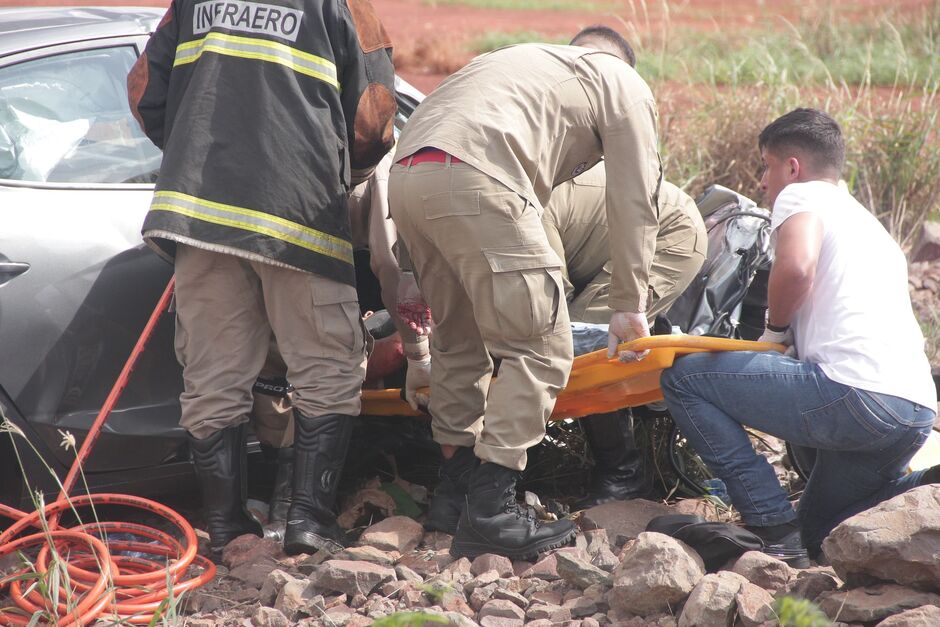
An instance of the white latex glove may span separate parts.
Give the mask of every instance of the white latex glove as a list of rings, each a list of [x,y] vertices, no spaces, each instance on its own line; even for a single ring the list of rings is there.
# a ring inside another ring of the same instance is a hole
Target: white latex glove
[[[650,336],[648,323],[645,314],[616,311],[611,316],[609,327],[608,346],[608,358],[613,358],[618,352],[617,348],[619,343],[633,340],[642,337]],[[624,362],[637,361],[642,359],[650,352],[646,350],[639,353],[632,351],[619,351],[619,361]]]
[[[414,410],[419,410],[428,406],[429,398],[427,394],[418,392],[419,389],[429,387],[430,383],[431,357],[427,355],[422,359],[407,358],[407,367],[405,389],[405,399]]]
[[[768,342],[782,344],[787,347],[784,353],[787,356],[796,358],[796,349],[794,344],[794,340],[792,328],[788,326],[785,331],[775,331],[765,328],[764,332],[757,341],[764,342]]]
[[[397,294],[397,308],[400,318],[419,336],[428,336],[431,331],[431,311],[424,298],[417,284],[415,276],[412,272],[406,271],[401,274],[398,285]]]

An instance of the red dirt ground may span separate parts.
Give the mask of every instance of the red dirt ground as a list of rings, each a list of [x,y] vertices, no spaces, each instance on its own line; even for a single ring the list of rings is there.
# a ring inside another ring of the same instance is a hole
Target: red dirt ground
[[[402,76],[424,91],[430,91],[449,73],[463,65],[472,55],[466,46],[474,39],[492,31],[512,32],[525,31],[541,33],[554,38],[570,35],[586,25],[602,23],[626,33],[655,33],[660,36],[679,30],[696,29],[708,30],[737,28],[767,24],[784,26],[784,20],[795,20],[810,12],[819,14],[830,10],[853,19],[864,20],[877,8],[892,8],[901,12],[928,6],[934,0],[817,0],[805,3],[758,0],[611,0],[607,3],[615,9],[604,11],[533,11],[481,9],[470,6],[436,4],[431,0],[372,0],[396,46],[396,64]],[[0,0],[0,6],[77,5],[129,5],[168,6],[169,0]],[[591,0],[601,5],[605,0]]]

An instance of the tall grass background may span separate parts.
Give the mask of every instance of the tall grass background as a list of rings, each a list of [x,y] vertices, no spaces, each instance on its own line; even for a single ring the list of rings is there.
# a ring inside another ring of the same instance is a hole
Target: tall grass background
[[[875,9],[822,1],[800,3],[796,18],[769,17],[755,25],[724,24],[716,17],[713,28],[689,28],[688,23],[703,18],[702,10],[691,3],[669,3],[662,0],[622,0],[613,12],[638,55],[637,68],[656,94],[660,117],[660,139],[666,177],[694,196],[714,182],[732,188],[760,202],[760,158],[755,140],[765,124],[800,105],[829,111],[842,125],[847,147],[847,161],[843,176],[851,192],[880,219],[907,253],[917,243],[925,219],[940,218],[940,132],[937,125],[940,106],[940,0],[900,8],[892,4]],[[476,55],[503,45],[525,41],[560,43],[565,38],[528,31],[489,33],[471,41],[467,48]],[[940,365],[940,312],[935,305],[919,303],[917,313],[926,334],[932,363]]]

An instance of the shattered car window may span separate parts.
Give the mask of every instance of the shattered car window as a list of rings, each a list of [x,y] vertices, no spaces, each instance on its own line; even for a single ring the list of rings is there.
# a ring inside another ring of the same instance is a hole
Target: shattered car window
[[[65,53],[19,63],[0,69],[0,178],[34,182],[82,183],[149,183],[154,181],[160,165],[161,153],[141,132],[127,105],[126,76],[137,57],[134,47],[123,46]]]

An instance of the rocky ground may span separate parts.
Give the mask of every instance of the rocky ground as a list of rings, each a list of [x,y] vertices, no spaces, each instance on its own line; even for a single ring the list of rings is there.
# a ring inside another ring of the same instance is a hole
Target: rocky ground
[[[276,542],[245,535],[228,545],[216,581],[183,600],[184,624],[196,627],[227,625],[270,627],[293,625],[482,625],[486,627],[633,625],[689,626],[782,624],[775,611],[775,601],[785,596],[812,600],[828,618],[821,622],[793,622],[788,624],[881,625],[887,627],[940,625],[940,486],[926,486],[896,498],[839,526],[825,543],[829,564],[798,571],[759,552],[748,552],[709,574],[694,549],[666,535],[643,532],[649,519],[665,513],[699,513],[714,520],[717,509],[702,500],[685,500],[673,505],[641,500],[609,503],[582,512],[577,518],[581,530],[574,545],[543,555],[538,562],[516,562],[494,555],[456,559],[449,554],[451,536],[437,532],[426,533],[417,520],[394,514],[366,528],[355,545],[341,552],[287,557]]]

